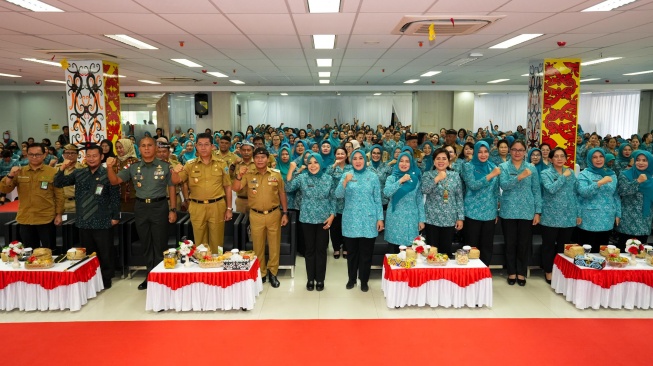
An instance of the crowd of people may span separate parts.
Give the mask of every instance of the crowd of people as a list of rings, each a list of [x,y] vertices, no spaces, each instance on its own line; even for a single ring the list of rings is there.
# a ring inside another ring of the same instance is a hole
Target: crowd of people
[[[22,203],[17,217],[25,243],[32,246],[52,246],[55,225],[60,224],[67,200],[74,201],[87,219],[76,222],[91,245],[106,247],[107,231],[115,224],[120,212],[136,212],[137,229],[150,254],[149,270],[160,261],[167,242],[159,227],[175,220],[177,210],[189,211],[196,243],[208,244],[215,253],[224,241],[224,223],[232,219],[232,211],[250,214],[251,241],[261,262],[261,277],[278,288],[279,242],[290,210],[295,211],[302,228],[297,234],[297,251],[306,259],[307,290],[324,291],[328,246],[331,241],[334,258],[346,257],[348,269],[346,288],[367,291],[375,239],[382,230],[392,253],[423,232],[427,242],[443,253],[451,253],[454,241],[479,248],[482,262],[489,266],[492,260],[494,230],[500,218],[506,249],[507,283],[524,286],[534,233],[542,236],[542,265],[546,281],[550,283],[554,257],[567,242],[590,244],[594,252],[612,239],[623,250],[626,240],[634,237],[645,243],[651,233],[653,194],[653,135],[606,136],[578,131],[575,169],[567,167],[570,158],[564,149],[543,143],[536,147],[528,146],[525,129],[501,132],[496,124],[474,132],[463,129],[413,133],[410,126],[394,125],[373,127],[356,121],[350,124],[337,124],[301,129],[279,126],[248,126],[245,133],[226,131],[183,132],[178,127],[169,138],[160,127],[154,137],[147,134],[136,145],[134,136],[84,147],[86,159],[77,164],[77,147],[60,137],[50,149],[49,140],[23,142],[21,148],[5,134],[0,167],[0,191],[7,193],[16,187]],[[111,248],[98,249],[106,285],[111,285]],[[74,185],[77,193],[63,193],[63,187]],[[148,287],[145,280],[138,289]]]

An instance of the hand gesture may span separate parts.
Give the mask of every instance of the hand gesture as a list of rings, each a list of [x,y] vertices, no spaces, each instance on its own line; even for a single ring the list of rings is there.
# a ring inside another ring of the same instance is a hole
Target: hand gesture
[[[597,184],[602,185],[612,182],[612,178],[610,176],[606,176],[604,177],[597,182],[599,183]]]
[[[409,174],[405,174],[400,178],[399,182],[403,184],[404,183],[410,180],[411,180],[411,176]]]
[[[344,182],[347,183],[352,180],[353,176],[351,173],[349,173],[345,175],[345,177]]]
[[[108,168],[110,168],[114,167],[116,163],[116,159],[114,157],[110,157],[106,159],[106,164]]]
[[[336,161],[335,159],[334,167],[341,164],[344,160],[345,159],[337,159]]]
[[[183,165],[181,164],[176,165],[173,169],[173,172],[178,174],[180,172],[183,170]]]
[[[436,183],[437,183],[443,180],[447,177],[447,175],[446,171],[439,171],[437,175],[434,180],[435,182]]]
[[[495,177],[500,175],[501,173],[501,168],[497,166],[497,167],[494,168],[491,173],[490,173],[492,177]]]
[[[569,169],[565,169],[564,173],[563,171],[563,176],[565,177],[569,177],[571,174],[571,170]]]
[[[241,178],[247,173],[248,169],[248,167],[246,166],[241,166],[239,170],[239,174]]]
[[[75,165],[76,161],[74,160],[69,160],[67,159],[62,163],[61,170],[66,170],[70,167]]]
[[[518,175],[518,179],[521,180],[526,178],[529,177],[532,173],[530,169],[525,169],[523,172]]]
[[[19,166],[15,166],[11,168],[9,175],[11,176],[15,176],[15,174],[19,172],[21,169],[21,167]]]
[[[389,162],[388,163],[389,166],[396,164],[397,160],[396,162],[396,159],[394,159]]]
[[[646,175],[644,174],[640,174],[638,178],[637,179],[638,182],[640,183],[644,182],[648,179]]]

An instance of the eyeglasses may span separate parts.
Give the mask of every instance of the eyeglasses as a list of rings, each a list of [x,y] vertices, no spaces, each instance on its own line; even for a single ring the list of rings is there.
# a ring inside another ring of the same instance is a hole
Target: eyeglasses
[[[35,158],[43,156],[43,154],[29,154],[28,152],[27,156],[33,158]]]
[[[381,153],[379,152],[373,152],[370,154],[375,155],[381,155]]]
[[[523,153],[527,150],[523,149],[513,149],[515,148],[511,149],[512,152],[519,153]]]
[[[554,155],[553,158],[562,159],[566,159],[566,156],[564,155]]]
[[[65,152],[62,154],[67,155],[76,155],[79,153],[75,152]]]

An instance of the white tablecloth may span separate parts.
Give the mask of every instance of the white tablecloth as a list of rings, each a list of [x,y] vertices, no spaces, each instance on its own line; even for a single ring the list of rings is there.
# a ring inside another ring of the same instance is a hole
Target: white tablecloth
[[[0,310],[11,310],[18,309],[24,311],[40,310],[40,311],[69,309],[73,311],[77,311],[99,292],[104,289],[100,267],[98,266],[92,278],[86,282],[80,282],[59,286],[52,289],[46,289],[40,285],[20,281],[11,283],[0,290]],[[68,261],[57,264],[52,268],[46,270],[24,269],[13,269],[10,264],[0,263],[0,271],[6,271],[27,272],[31,271],[48,272],[55,276],[64,272],[73,262]],[[69,270],[73,272],[90,264],[91,260],[87,260],[87,262]]]
[[[386,303],[389,308],[401,307],[414,305],[435,307],[439,306],[460,308],[466,306],[472,307],[481,306],[491,307],[493,298],[492,283],[492,278],[488,268],[479,260],[472,260],[466,265],[457,265],[452,259],[447,266],[435,267],[423,264],[419,264],[415,267],[407,270],[391,266],[384,260],[382,280],[382,288],[386,299]],[[487,273],[483,277],[479,278],[464,286],[445,278],[446,276],[435,275],[429,280],[418,286],[411,287],[408,280],[402,280],[396,281],[391,279],[385,274],[388,269],[392,271],[404,271],[423,270],[448,275],[465,275],[464,271],[486,269]],[[458,271],[458,273],[452,272],[440,272],[443,271]]]
[[[174,289],[175,286],[156,282],[148,281],[146,309],[156,311],[173,309],[177,311],[207,311],[239,309],[243,308],[249,310],[254,308],[256,298],[264,288],[259,270],[257,270],[256,280],[250,278],[237,281],[225,287],[199,282],[193,282]],[[189,267],[178,264],[175,269],[165,269],[162,262],[150,272],[156,274],[167,274],[169,279],[176,277],[176,281],[185,276],[201,273],[209,277],[224,276],[233,271],[226,271],[221,268],[211,269],[199,268],[197,264],[193,264]],[[258,269],[258,261],[255,265]]]
[[[643,259],[637,259],[637,265],[621,269],[609,267],[599,270],[576,266],[573,266],[583,271],[591,271],[594,283],[591,278],[585,279],[572,278],[570,272],[564,273],[560,267],[563,263],[554,263],[552,275],[552,287],[556,292],[564,295],[566,299],[575,305],[579,309],[593,308],[597,310],[601,307],[617,309],[632,309],[636,308],[645,309],[653,308],[653,288],[645,283],[629,281],[613,284],[608,289],[595,283],[600,281],[601,276],[612,275],[621,271],[648,271],[641,274],[653,276],[653,267],[645,264]],[[556,262],[562,260],[573,263],[571,258],[559,254]]]

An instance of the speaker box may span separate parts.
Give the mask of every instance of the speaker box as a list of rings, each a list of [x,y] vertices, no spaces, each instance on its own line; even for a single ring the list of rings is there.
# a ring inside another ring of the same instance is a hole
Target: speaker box
[[[201,117],[209,114],[208,95],[209,94],[195,94],[194,98],[195,102],[195,114]]]

